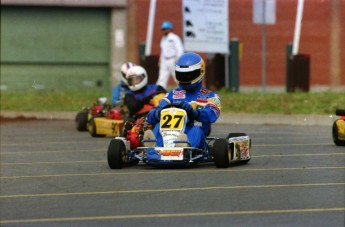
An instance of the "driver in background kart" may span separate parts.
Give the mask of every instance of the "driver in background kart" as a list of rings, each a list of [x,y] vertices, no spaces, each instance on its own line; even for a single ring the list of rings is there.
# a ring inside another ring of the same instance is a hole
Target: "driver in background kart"
[[[112,90],[111,99],[111,104],[114,106],[118,106],[123,104],[123,100],[125,96],[125,95],[129,90],[129,89],[126,78],[126,74],[129,69],[135,65],[135,64],[131,62],[126,62],[128,63],[124,63],[121,67],[121,79],[120,83],[114,86]]]
[[[174,103],[179,104],[182,108],[186,110],[189,121],[186,125],[185,132],[186,135],[182,134],[183,136],[178,139],[181,140],[188,140],[192,148],[193,147],[203,149],[207,146],[205,137],[209,131],[211,124],[215,122],[220,115],[221,109],[221,102],[219,97],[216,92],[209,90],[202,85],[202,81],[205,73],[205,65],[203,60],[197,53],[185,53],[177,60],[175,68],[176,77],[179,87],[167,93],[165,97],[161,100],[157,108],[152,109],[147,116],[147,120],[149,123],[154,125],[153,133],[149,130],[145,132],[144,138],[153,139],[152,136],[156,138],[156,146],[163,146],[162,137],[159,132],[160,112],[165,105]]]
[[[146,70],[142,67],[137,65],[132,67],[128,70],[126,74],[126,78],[129,90],[125,95],[124,99],[124,103],[127,107],[129,111],[129,117],[133,117],[134,119],[141,115],[141,111],[145,104],[150,104],[150,100],[155,96],[162,93],[165,94],[166,90],[162,86],[154,84],[148,84],[148,76]],[[145,113],[144,111],[145,115],[148,111]]]

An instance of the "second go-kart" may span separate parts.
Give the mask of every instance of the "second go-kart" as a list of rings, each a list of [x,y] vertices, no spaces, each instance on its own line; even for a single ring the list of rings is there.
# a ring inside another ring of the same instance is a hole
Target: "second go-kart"
[[[107,103],[107,98],[105,97],[101,97],[97,99],[95,104],[92,105],[94,106],[89,106],[83,107],[81,111],[76,114],[75,121],[76,129],[79,131],[88,131],[88,127],[87,126],[88,122],[91,117],[102,116],[104,116],[111,107],[111,105]]]
[[[345,109],[337,109],[336,111],[336,115],[340,117],[340,118],[334,121],[332,129],[332,135],[334,143],[338,146],[345,146]]]
[[[181,135],[184,131],[188,118],[186,111],[174,104],[162,109],[160,121],[160,130],[163,140],[163,146],[159,147],[155,146],[156,140],[143,138],[144,132],[149,127],[144,118],[136,127],[136,129],[125,130],[125,137],[116,137],[110,141],[107,153],[108,166],[113,169],[120,169],[130,164],[142,163],[152,166],[174,166],[178,165],[183,166],[200,163],[210,162],[214,163],[217,168],[228,168],[231,162],[238,162],[246,163],[250,161],[251,157],[251,139],[246,133],[229,133],[226,138],[210,137],[206,137],[206,141],[208,145],[205,149],[201,149],[190,146],[188,139],[181,139]]]
[[[116,108],[111,108],[100,115],[92,116],[88,119],[87,127],[89,132],[92,137],[104,137],[108,135],[111,136],[118,136],[123,131],[124,121],[122,117],[121,111]]]
[[[111,108],[111,109],[107,111],[104,115],[91,117],[88,121],[88,129],[92,137],[96,137],[113,136],[113,137],[118,136],[124,131],[124,127],[125,123],[124,119],[128,117],[123,117],[123,115],[119,110],[115,108]],[[153,94],[149,102],[142,107],[133,117],[133,120],[139,119],[141,117],[146,115],[153,107],[158,105],[159,102],[164,95],[162,92],[157,94]]]

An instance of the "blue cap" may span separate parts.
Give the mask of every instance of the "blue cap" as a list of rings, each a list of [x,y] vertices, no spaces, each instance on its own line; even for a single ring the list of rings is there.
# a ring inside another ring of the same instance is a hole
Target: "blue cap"
[[[161,29],[173,29],[173,24],[169,21],[164,21],[162,24]]]

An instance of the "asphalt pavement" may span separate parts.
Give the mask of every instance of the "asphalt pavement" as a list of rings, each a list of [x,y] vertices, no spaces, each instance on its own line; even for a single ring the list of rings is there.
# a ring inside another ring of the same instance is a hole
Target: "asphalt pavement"
[[[154,168],[141,163],[121,169],[109,169],[107,162],[107,150],[111,137],[94,138],[87,132],[78,132],[72,120],[55,120],[61,115],[50,113],[51,120],[25,120],[1,121],[0,128],[0,227],[26,226],[45,227],[88,227],[129,226],[152,227],[156,226],[179,227],[192,227],[263,226],[267,227],[286,226],[321,227],[327,226],[344,227],[345,213],[345,164],[345,148],[333,144],[330,126],[218,124],[213,127],[211,135],[217,137],[224,137],[230,132],[245,132],[251,137],[253,147],[251,161],[243,165],[233,163],[227,168],[216,168],[212,162],[183,168]],[[252,115],[247,121],[254,122]]]
[[[327,126],[331,125],[338,118],[334,114],[326,115],[314,115],[302,114],[296,115],[274,114],[259,114],[237,113],[222,113],[220,117],[216,123],[239,124],[262,125],[290,125]],[[13,119],[18,118],[48,119],[73,120],[78,112],[28,112],[8,111],[4,111],[0,110],[0,116],[3,118],[9,118]]]

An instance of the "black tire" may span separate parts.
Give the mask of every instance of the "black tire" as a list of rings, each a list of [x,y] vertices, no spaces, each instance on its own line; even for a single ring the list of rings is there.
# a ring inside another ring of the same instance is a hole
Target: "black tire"
[[[345,116],[345,109],[336,109],[336,115],[339,116]]]
[[[338,146],[343,146],[345,145],[345,141],[342,141],[338,139],[338,128],[336,122],[339,120],[336,120],[333,124],[332,131],[332,135],[334,143]]]
[[[105,137],[105,135],[103,135],[97,134],[96,129],[95,119],[93,116],[88,123],[88,130],[91,136],[94,137]]]
[[[220,139],[216,139],[213,145],[213,149],[214,157],[215,164],[217,168],[228,168],[230,163],[230,154],[228,142],[227,140],[223,138],[218,138]]]
[[[227,137],[227,141],[229,138],[235,137],[246,136],[248,135],[245,133],[229,133]],[[242,160],[238,161],[238,163],[242,163],[244,164],[248,163],[251,159],[246,159],[248,160]],[[251,138],[249,141],[249,146],[251,151]],[[232,156],[231,159],[233,158]]]
[[[226,138],[228,139],[233,137],[246,136],[248,135],[245,133],[229,133],[227,137]]]
[[[127,158],[127,154],[126,147],[123,141],[118,139],[112,139],[108,147],[107,156],[108,164],[111,169],[121,169],[123,168]]]
[[[79,131],[87,131],[88,112],[82,111],[83,112],[78,112],[78,114],[76,116],[75,121],[76,125],[76,129]]]
[[[210,124],[209,130],[207,132],[206,137],[208,137],[211,133],[211,129],[212,131],[211,126]]]

